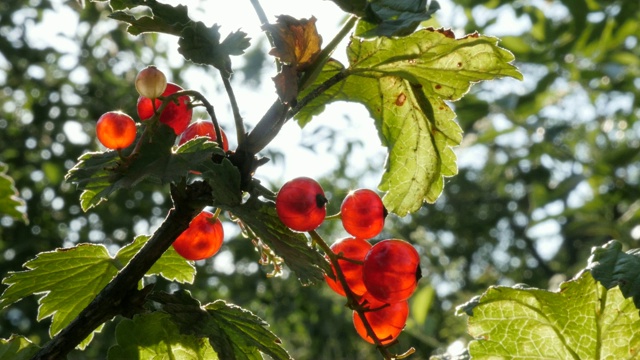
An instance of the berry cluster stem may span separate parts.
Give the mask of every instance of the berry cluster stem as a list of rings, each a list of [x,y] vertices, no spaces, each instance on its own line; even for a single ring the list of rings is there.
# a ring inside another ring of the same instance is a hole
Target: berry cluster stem
[[[213,123],[216,136],[216,141],[219,147],[223,149],[223,141],[221,131],[215,111],[213,106],[200,92],[193,90],[182,90],[170,95],[168,98],[177,98],[181,96],[187,96],[194,97],[202,103],[210,117]]]
[[[384,345],[375,333],[365,316],[365,313],[370,310],[361,305],[358,301],[358,297],[351,291],[343,272],[342,271],[338,261],[341,257],[333,252],[330,247],[318,233],[314,230],[309,232],[313,242],[319,246],[324,251],[332,265],[339,281],[345,292],[347,299],[347,306],[356,312],[361,319],[368,335],[373,339],[376,346],[379,351],[386,360],[392,360],[402,358],[391,353],[388,348],[389,345]],[[411,349],[400,356],[405,357],[414,352]]]

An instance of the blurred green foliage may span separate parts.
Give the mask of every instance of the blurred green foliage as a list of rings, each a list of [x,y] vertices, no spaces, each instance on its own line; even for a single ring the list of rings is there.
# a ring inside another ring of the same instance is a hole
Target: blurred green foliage
[[[555,288],[560,278],[571,277],[586,264],[591,248],[616,238],[626,248],[636,247],[640,238],[640,122],[640,4],[636,1],[554,1],[526,2],[461,0],[454,4],[441,1],[444,9],[424,25],[450,27],[460,36],[474,31],[500,37],[500,45],[512,51],[525,81],[503,80],[477,84],[462,100],[452,104],[465,136],[458,149],[460,174],[449,179],[439,200],[404,218],[389,217],[382,236],[408,239],[420,249],[424,278],[412,300],[411,317],[397,350],[415,347],[417,360],[442,352],[457,339],[466,342],[465,318],[453,316],[453,308],[495,284],[523,283],[540,288]],[[6,216],[0,218],[0,274],[20,270],[23,263],[38,253],[82,242],[104,242],[112,253],[139,234],[149,234],[165,215],[170,202],[165,188],[149,183],[132,192],[120,191],[107,202],[83,214],[76,189],[62,180],[81,154],[99,147],[93,136],[95,120],[104,112],[119,108],[134,115],[136,98],[132,84],[138,70],[149,64],[173,66],[167,76],[174,82],[190,86],[186,74],[193,66],[167,61],[166,47],[156,47],[158,36],[130,37],[116,21],[105,19],[109,9],[102,3],[88,3],[83,9],[73,2],[34,0],[27,2],[13,0],[0,2],[0,157],[27,207],[28,224]],[[373,359],[379,354],[356,335],[344,301],[322,284],[302,286],[287,272],[280,278],[266,278],[271,269],[257,264],[259,256],[253,245],[228,222],[229,235],[221,252],[210,260],[199,262],[195,284],[183,287],[204,303],[221,298],[249,309],[268,322],[295,359]],[[361,147],[360,139],[341,146],[337,168],[320,180],[331,200],[329,213],[337,212],[342,197],[369,176],[380,176],[379,161],[349,158],[349,150]],[[37,304],[33,296],[0,313],[0,338],[19,332],[40,345],[48,340],[48,321],[36,322]],[[54,13],[80,17],[73,33],[56,34],[52,43],[41,42],[31,34]],[[113,341],[114,324],[108,324],[84,353],[73,353],[70,358],[102,358]],[[267,62],[254,47],[250,61],[238,73],[248,84],[260,84],[263,74],[255,68]],[[311,149],[333,148],[342,138],[328,127],[304,143]],[[319,229],[329,242],[344,235],[335,221]],[[351,174],[350,161],[371,162],[361,174]],[[180,287],[157,278],[157,286],[176,291]],[[281,153],[264,154],[276,160],[272,166],[282,166]],[[276,191],[277,181],[264,180]],[[357,123],[347,115],[342,120]]]

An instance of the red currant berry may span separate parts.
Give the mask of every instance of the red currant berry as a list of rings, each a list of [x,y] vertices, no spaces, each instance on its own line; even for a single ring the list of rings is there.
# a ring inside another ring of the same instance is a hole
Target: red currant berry
[[[282,186],[277,195],[275,203],[276,210],[280,219],[286,226],[295,231],[305,232],[316,229],[324,220],[326,216],[326,205],[327,201],[322,188],[315,180],[307,177],[298,177],[287,182]]]
[[[160,116],[159,121],[171,127],[177,136],[184,132],[191,120],[193,111],[189,104],[190,100],[189,96],[180,96],[177,103],[173,101],[167,104]],[[154,107],[151,99],[143,96],[138,98],[137,107],[138,117],[143,121],[151,118],[154,114]],[[177,92],[183,90],[180,86],[168,82],[166,88],[162,94],[165,97]],[[159,109],[162,103],[159,99],[154,99],[155,110]]]
[[[363,239],[350,237],[339,240],[331,245],[331,249],[335,254],[339,254],[347,259],[339,259],[338,263],[351,292],[357,295],[363,295],[366,291],[362,278],[362,263],[366,255],[372,246],[369,242]],[[325,274],[325,279],[330,288],[340,295],[345,296],[345,291],[337,277],[335,269],[331,263],[331,266],[335,280]],[[357,263],[352,261],[360,262]]]
[[[408,301],[402,301],[390,304],[378,301],[367,293],[362,297],[361,302],[367,301],[365,304],[368,309],[364,314],[367,321],[378,339],[384,345],[391,343],[399,336],[405,326],[409,311]],[[370,343],[375,344],[374,340],[369,336],[362,320],[358,314],[354,309],[353,314],[353,323],[358,334],[365,340]]]
[[[119,150],[129,146],[135,141],[137,128],[134,120],[127,114],[117,111],[113,111],[103,114],[96,123],[96,134],[99,141],[106,147],[110,149]]]
[[[359,189],[349,193],[342,202],[341,209],[341,219],[344,229],[353,236],[368,239],[375,237],[382,231],[387,213],[380,197],[376,192],[368,189]]]
[[[208,258],[217,253],[222,244],[224,236],[223,226],[219,218],[213,219],[213,214],[207,211],[203,211],[191,221],[188,228],[173,242],[173,247],[179,255],[188,260],[200,260]]]
[[[395,239],[389,239],[378,242],[374,245],[366,256],[363,265],[363,281],[369,293],[378,300],[388,303],[393,303],[402,301],[407,299],[412,295],[416,288],[421,275],[419,254],[411,244],[403,240]]]
[[[167,84],[167,79],[163,72],[151,64],[138,73],[135,80],[135,87],[140,95],[147,98],[154,99],[162,95],[166,88]]]
[[[212,122],[208,120],[197,120],[189,125],[185,131],[180,135],[179,145],[183,144],[189,140],[199,136],[208,136],[211,140],[215,142],[217,138],[214,126]],[[222,140],[223,150],[226,151],[229,149],[227,136],[222,129],[220,129]]]

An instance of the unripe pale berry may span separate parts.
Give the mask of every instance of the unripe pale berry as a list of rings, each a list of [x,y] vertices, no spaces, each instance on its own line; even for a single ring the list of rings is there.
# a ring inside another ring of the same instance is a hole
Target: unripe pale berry
[[[151,99],[154,99],[162,95],[167,85],[167,80],[165,74],[154,66],[150,65],[145,68],[138,73],[135,80],[135,86],[139,94],[144,97]]]

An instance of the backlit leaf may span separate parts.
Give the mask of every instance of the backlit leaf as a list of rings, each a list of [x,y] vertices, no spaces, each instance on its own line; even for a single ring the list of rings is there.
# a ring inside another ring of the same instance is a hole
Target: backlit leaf
[[[73,248],[57,250],[38,254],[36,258],[25,263],[26,271],[9,273],[3,280],[3,284],[9,285],[0,298],[0,308],[3,308],[27,296],[36,294],[40,296],[38,314],[37,318],[39,321],[48,317],[52,317],[52,323],[49,331],[51,336],[55,335],[75,318],[107,284],[118,271],[104,246],[91,244],[82,244]],[[88,339],[92,339],[93,333]]]
[[[475,338],[469,345],[470,356],[474,359],[634,359],[640,358],[640,316],[631,299],[625,299],[618,287],[607,290],[594,279],[589,271],[585,271],[578,277],[561,285],[559,292],[519,287],[491,287],[482,296],[463,306],[458,308],[458,313],[463,311],[470,315],[468,322],[468,333]]]
[[[270,50],[270,54],[278,58],[284,63],[290,64],[295,68],[302,71],[306,66],[310,65],[321,51],[322,38],[318,33],[315,25],[316,21],[314,17],[299,20],[286,15],[282,15],[277,18],[277,23],[263,25],[263,30],[269,32],[274,42],[274,48]]]
[[[195,268],[192,263],[181,257],[171,246],[151,268],[146,275],[159,275],[170,281],[174,281],[182,283],[193,283],[196,272]],[[117,254],[115,260],[123,265],[128,263],[131,259],[146,243],[150,237],[145,235],[142,235],[135,238],[132,243],[120,249]]]
[[[6,164],[0,162],[0,215],[6,215],[16,219],[22,220],[23,222],[28,223],[28,220],[26,212],[26,204],[24,200],[19,197],[19,193],[15,186],[13,179],[6,174],[8,167]]]
[[[0,298],[0,310],[30,295],[39,295],[38,321],[52,316],[50,334],[54,336],[74,319],[95,297],[127,263],[148,237],[138,237],[133,243],[125,247],[114,257],[110,256],[105,246],[93,244],[81,244],[73,248],[59,249],[38,254],[36,258],[25,263],[25,271],[9,273],[3,280],[3,284],[9,285]],[[171,249],[150,269],[147,275],[157,274],[172,280],[184,282],[192,282],[196,270]],[[82,343],[85,347],[93,336],[93,334]]]
[[[108,352],[108,359],[118,360],[125,359],[169,359],[214,360],[219,358],[209,343],[206,338],[198,338],[192,335],[181,334],[169,315],[161,312],[154,312],[149,314],[137,314],[131,319],[124,319],[116,326],[116,337],[117,345],[112,346]]]
[[[173,294],[157,293],[152,295],[152,299],[162,304],[162,309],[169,314],[184,334],[192,334],[198,337],[208,338],[211,344],[222,359],[251,360],[262,360],[261,352],[275,359],[289,360],[290,356],[281,345],[281,341],[267,328],[268,324],[254,314],[247,310],[221,300],[203,306],[187,292],[179,291]]]
[[[38,352],[40,348],[34,344],[28,339],[22,336],[13,335],[8,339],[0,339],[0,359],[22,360],[26,360],[30,359]]]
[[[344,78],[312,101],[295,116],[303,126],[328,103],[335,101],[349,101],[363,103],[374,120],[383,144],[389,151],[386,168],[379,187],[386,192],[383,200],[388,210],[401,216],[419,209],[424,202],[434,203],[441,193],[444,185],[444,178],[457,174],[456,157],[451,148],[460,144],[462,137],[462,130],[455,121],[455,114],[445,101],[459,100],[475,82],[509,76],[519,79],[523,77],[511,63],[514,59],[511,53],[497,46],[497,39],[476,34],[456,39],[451,31],[424,29],[405,37],[393,38],[377,38],[369,40],[353,38],[347,52],[350,65],[347,69],[335,61],[329,62],[315,82],[303,95],[307,94],[329,79],[340,77]]]

